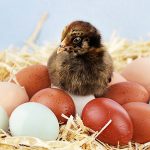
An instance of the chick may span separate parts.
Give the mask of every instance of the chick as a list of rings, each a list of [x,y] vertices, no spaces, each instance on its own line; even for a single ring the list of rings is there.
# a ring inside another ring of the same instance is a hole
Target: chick
[[[104,92],[109,82],[110,82],[113,70],[113,65],[112,60],[109,54],[104,47],[101,42],[101,36],[97,29],[94,26],[87,22],[81,21],[74,21],[69,25],[65,28],[62,34],[61,43],[60,45],[48,60],[48,68],[50,77],[53,85],[61,88],[73,94],[78,95],[89,95],[93,94],[97,97],[100,97]]]

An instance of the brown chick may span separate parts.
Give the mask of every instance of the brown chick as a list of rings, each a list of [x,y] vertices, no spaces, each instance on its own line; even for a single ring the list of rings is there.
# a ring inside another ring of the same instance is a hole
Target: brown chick
[[[50,77],[53,85],[61,88],[73,94],[78,95],[88,95],[93,94],[97,97],[100,97],[104,92],[109,82],[110,82],[113,70],[113,65],[112,60],[109,54],[104,47],[101,42],[101,38],[100,34],[94,26],[87,22],[81,21],[74,21],[64,29],[61,40],[61,44],[48,60],[48,68]]]

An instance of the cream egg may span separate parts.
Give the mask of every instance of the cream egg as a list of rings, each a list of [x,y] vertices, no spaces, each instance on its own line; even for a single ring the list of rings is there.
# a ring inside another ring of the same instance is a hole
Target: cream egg
[[[2,106],[6,111],[8,115],[9,116],[16,107],[24,103],[29,101],[29,99],[25,89],[19,85],[9,82],[0,82],[0,106]]]
[[[127,80],[136,82],[142,85],[148,90],[150,96],[150,57],[146,57],[144,58],[140,58],[135,60],[126,66],[122,73],[122,74]]]
[[[111,77],[111,82],[109,83],[109,87],[110,86],[117,83],[122,82],[123,82],[127,81],[121,74],[117,72],[113,72],[112,79]]]

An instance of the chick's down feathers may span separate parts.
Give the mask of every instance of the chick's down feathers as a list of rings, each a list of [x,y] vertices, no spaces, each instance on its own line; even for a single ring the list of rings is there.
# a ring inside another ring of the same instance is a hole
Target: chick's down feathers
[[[61,88],[73,94],[78,95],[88,95],[93,94],[99,97],[103,94],[109,82],[110,82],[113,70],[113,65],[111,57],[104,47],[101,42],[101,36],[97,30],[94,26],[87,22],[78,21],[73,22],[65,28],[62,34],[61,42],[59,47],[54,52],[50,57],[48,61],[48,68],[50,77],[53,85]]]

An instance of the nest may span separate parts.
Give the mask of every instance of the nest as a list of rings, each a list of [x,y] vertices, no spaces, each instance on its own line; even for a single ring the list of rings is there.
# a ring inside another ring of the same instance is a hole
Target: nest
[[[145,150],[150,149],[150,142],[145,144],[131,143],[123,147],[118,146],[114,147],[96,140],[97,135],[98,135],[111,123],[111,119],[101,130],[102,131],[96,132],[92,131],[83,125],[81,118],[77,115],[74,119],[71,115],[68,119],[67,124],[60,126],[60,131],[58,139],[55,141],[43,141],[39,139],[31,137],[12,137],[7,133],[1,130],[0,133],[0,150],[32,150],[71,150],[69,149],[76,150],[110,150],[114,149],[119,150],[119,149],[126,150],[135,150],[133,149],[141,150]],[[1,51],[0,54],[0,81],[7,81],[11,80],[16,72],[23,68],[33,64],[42,64],[46,65],[48,58],[52,53],[57,46],[57,44],[46,43],[42,45],[37,45],[35,42],[38,34],[43,24],[45,19],[47,18],[47,14],[41,17],[41,19],[34,31],[23,47],[10,47]],[[109,51],[114,61],[115,70],[119,72],[130,62],[137,58],[142,57],[150,56],[150,41],[130,41],[117,37],[113,35],[108,42],[104,43],[104,44]],[[89,134],[89,131],[94,134]]]
[[[74,118],[71,116],[68,118],[65,115],[64,117],[68,119],[68,120],[66,125],[62,125],[60,128],[60,132],[58,137],[56,141],[43,141],[39,139],[32,137],[12,137],[8,134],[1,130],[0,133],[0,149],[5,150],[136,150],[145,150],[150,149],[150,142],[145,144],[131,143],[131,142],[127,145],[123,147],[117,146],[118,147],[111,146],[100,141],[97,141],[96,138],[111,123],[111,119],[99,132],[95,132],[88,128],[84,126],[82,121],[80,117],[78,115]],[[94,134],[89,134],[89,132]]]

